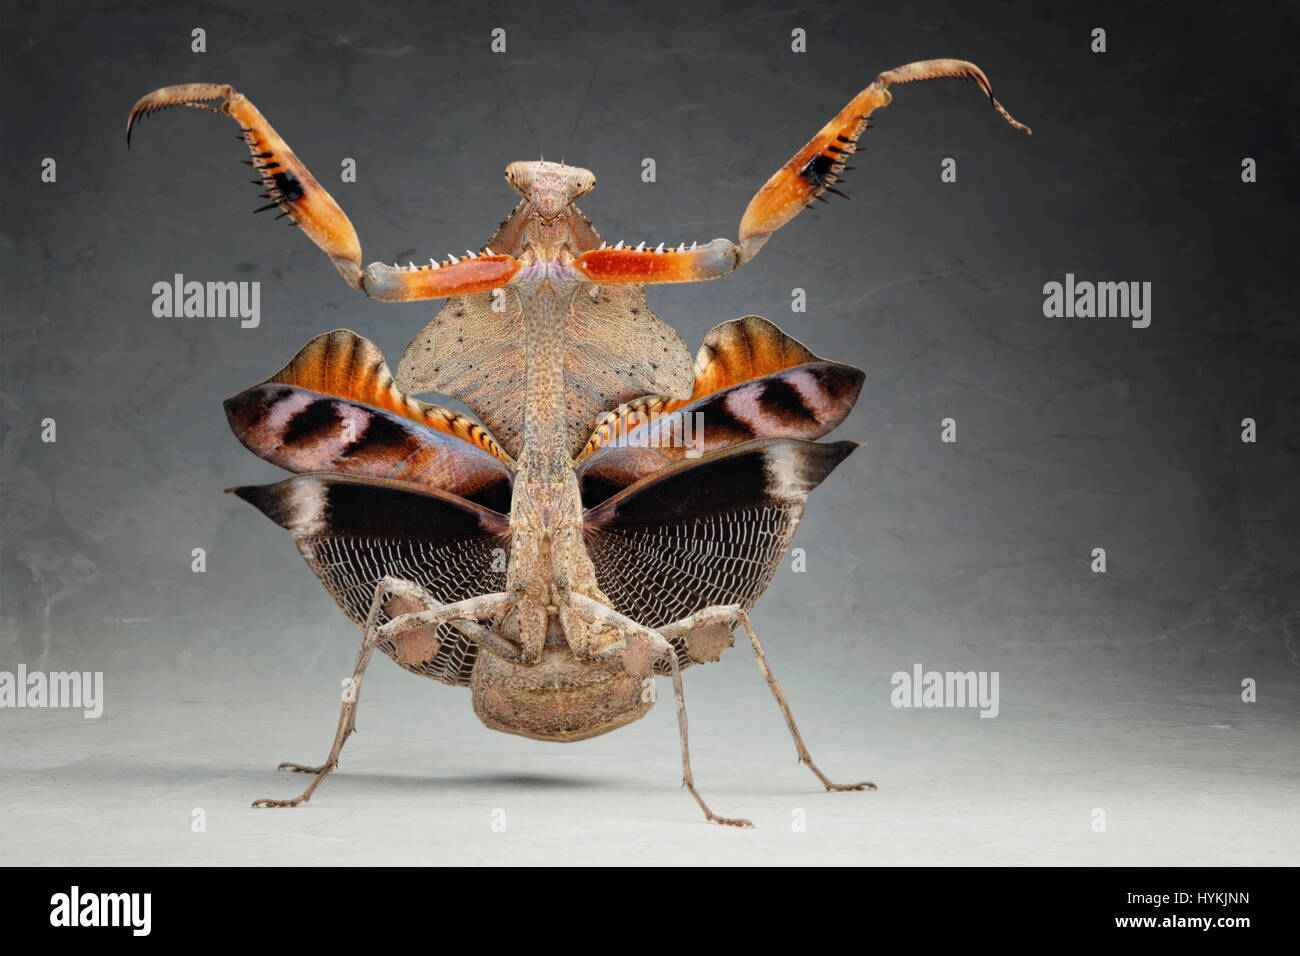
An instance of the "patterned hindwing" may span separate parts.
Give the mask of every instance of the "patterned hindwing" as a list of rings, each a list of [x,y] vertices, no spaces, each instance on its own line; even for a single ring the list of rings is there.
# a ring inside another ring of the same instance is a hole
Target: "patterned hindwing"
[[[820,357],[771,321],[755,314],[718,324],[707,334],[695,359],[693,400],[734,385],[809,362],[821,361]]]
[[[864,376],[860,369],[819,358],[764,318],[752,316],[719,325],[709,334],[697,360],[695,396],[690,402],[643,400],[599,427],[575,467],[589,508],[614,492],[669,465],[759,438],[784,438],[816,440],[836,428],[851,411],[859,394]]]
[[[862,375],[859,370],[822,359],[771,321],[755,314],[718,324],[707,334],[694,362],[692,395],[685,399],[675,399],[662,395],[648,395],[627,403],[622,409],[607,411],[600,419],[580,457],[586,457],[642,423],[648,416],[670,413],[726,389],[807,364],[818,363],[854,372],[860,387]],[[784,437],[757,435],[756,437]]]
[[[378,349],[366,340],[344,329],[313,338],[278,374],[224,402],[229,424],[240,441],[256,455],[295,473],[325,472],[406,481],[432,486],[498,510],[508,509],[515,466],[480,425],[465,415],[412,399],[397,389]]]
[[[305,345],[283,369],[264,383],[289,385],[373,406],[431,429],[463,440],[498,458],[509,461],[492,436],[470,417],[443,407],[426,403],[410,397],[398,387],[379,349],[368,340],[348,330],[336,330],[317,336]]]
[[[710,605],[739,603],[749,610],[769,584],[793,536],[809,493],[858,445],[853,442],[818,443],[786,439],[762,439],[736,446],[668,468],[640,481],[586,513],[586,540],[600,588],[618,611],[649,627],[663,626]],[[674,642],[681,666],[714,656],[692,654],[691,636]]]
[[[506,516],[444,492],[411,483],[308,473],[270,485],[237,487],[234,491],[292,534],[308,565],[349,618],[363,626],[378,581],[387,574],[419,584],[445,604],[504,589],[506,556],[509,546],[509,528]],[[467,685],[478,648],[456,631],[445,625],[438,628],[436,638],[413,632],[378,646],[404,668],[453,685]]]

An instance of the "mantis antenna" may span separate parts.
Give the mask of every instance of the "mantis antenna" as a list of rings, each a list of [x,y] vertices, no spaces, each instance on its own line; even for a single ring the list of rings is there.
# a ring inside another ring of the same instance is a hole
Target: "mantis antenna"
[[[498,68],[501,74],[502,78],[524,121],[533,139],[539,150],[539,159],[544,160],[544,156],[540,142],[520,101],[509,81],[504,69],[498,64]]]
[[[576,134],[587,101],[593,88],[599,64],[599,54],[598,54],[595,62],[589,83],[575,121],[575,123],[569,140],[566,144],[561,161],[561,165],[564,165],[567,154],[567,149],[571,146]]]

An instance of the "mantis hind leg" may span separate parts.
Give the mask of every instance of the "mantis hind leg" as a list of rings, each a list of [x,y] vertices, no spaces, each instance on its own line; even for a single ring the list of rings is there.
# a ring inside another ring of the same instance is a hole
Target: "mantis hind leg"
[[[286,762],[279,765],[278,769],[312,774],[316,777],[301,795],[291,799],[258,799],[253,802],[253,807],[295,807],[309,800],[316,789],[327,775],[336,768],[341,750],[348,738],[355,730],[355,719],[362,678],[379,643],[378,620],[383,606],[385,591],[382,581],[376,588],[367,617],[352,679],[344,698],[334,741],[327,760],[320,766],[308,766]]]
[[[355,730],[356,713],[362,680],[377,646],[383,641],[411,626],[433,626],[448,622],[475,640],[493,636],[477,622],[498,612],[515,600],[515,595],[507,593],[489,594],[450,604],[442,604],[414,583],[385,577],[377,583],[363,630],[363,635],[352,679],[344,698],[334,741],[326,762],[316,767],[287,762],[280,764],[278,769],[312,774],[316,777],[301,795],[288,800],[260,799],[253,802],[254,807],[295,807],[308,801],[325,777],[338,766],[339,755],[348,738]],[[381,626],[379,620],[388,595],[419,600],[430,609],[399,616]],[[518,654],[502,640],[500,650]]]
[[[783,715],[797,750],[799,762],[807,766],[829,791],[877,790],[875,784],[867,781],[850,784],[841,784],[831,781],[815,764],[803,740],[783,691],[769,663],[747,612],[740,605],[718,605],[702,609],[679,622],[658,628],[659,632],[669,639],[682,636],[697,628],[713,624],[740,624],[746,633],[760,670]]]
[[[587,597],[572,592],[566,595],[566,601],[571,607],[589,621],[596,621],[617,633],[631,645],[648,645],[656,658],[668,660],[670,666],[677,713],[682,761],[683,784],[694,798],[709,821],[722,825],[750,828],[754,826],[749,819],[716,815],[705,802],[696,789],[689,755],[688,726],[680,668],[675,651],[660,631],[647,628],[603,604]],[[652,682],[646,692],[653,694],[652,678],[646,678]],[[743,614],[743,609],[735,606],[735,610]]]

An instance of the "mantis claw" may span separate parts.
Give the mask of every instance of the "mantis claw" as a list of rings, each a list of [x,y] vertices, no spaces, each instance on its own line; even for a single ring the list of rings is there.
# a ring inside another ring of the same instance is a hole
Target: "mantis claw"
[[[202,83],[191,83],[163,87],[140,98],[130,112],[127,123],[126,134],[128,149],[134,124],[141,118],[168,107],[183,106],[206,110],[212,112],[224,112],[224,103],[222,108],[205,105],[205,101],[220,99],[227,101],[236,91],[228,84]]]
[[[185,106],[222,114],[236,120],[242,131],[240,137],[247,145],[252,158],[245,161],[261,174],[260,184],[267,190],[268,203],[255,211],[260,212],[275,208],[288,215],[331,260],[342,276],[354,288],[361,288],[361,248],[356,232],[346,215],[253,104],[230,84],[191,83],[163,87],[146,95],[136,102],[128,117],[127,128],[128,146],[135,123],[144,116],[172,106]],[[207,104],[220,99],[219,107]]]

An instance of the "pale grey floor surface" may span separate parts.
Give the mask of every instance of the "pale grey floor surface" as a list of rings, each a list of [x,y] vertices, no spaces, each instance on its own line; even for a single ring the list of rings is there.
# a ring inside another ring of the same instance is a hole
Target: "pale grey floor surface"
[[[886,681],[863,685],[848,671],[836,683],[805,686],[789,679],[790,697],[813,755],[833,779],[875,779],[876,793],[828,793],[796,762],[785,728],[745,649],[735,648],[721,664],[686,673],[697,783],[717,812],[748,815],[759,828],[746,832],[706,824],[680,782],[670,683],[661,679],[659,706],[642,722],[593,741],[561,746],[490,732],[473,717],[468,692],[418,680],[380,659],[367,679],[357,733],[343,753],[342,769],[322,785],[310,805],[294,810],[251,809],[252,798],[292,796],[307,778],[274,772],[279,760],[317,763],[328,749],[338,712],[333,689],[314,679],[247,682],[187,691],[165,687],[109,688],[105,716],[93,721],[68,711],[5,711],[0,729],[0,853],[7,864],[702,864],[1294,864],[1300,861],[1300,741],[1295,732],[1299,692],[1273,688],[1258,704],[1242,704],[1230,683],[1092,681],[1032,686],[1032,700],[1009,693],[1004,673],[1002,714],[991,721],[970,710],[891,709]],[[206,833],[190,829],[195,808],[206,813]],[[1106,832],[1091,829],[1096,808],[1105,810]],[[802,809],[807,830],[792,826]]]

